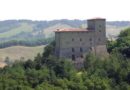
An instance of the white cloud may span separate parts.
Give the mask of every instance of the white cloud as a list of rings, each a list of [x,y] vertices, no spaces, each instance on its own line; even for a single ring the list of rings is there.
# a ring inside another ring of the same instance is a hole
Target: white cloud
[[[130,7],[129,4],[129,0],[0,0],[0,20],[11,19],[25,19],[40,20],[44,20],[61,19],[86,19],[94,17],[103,17],[108,19],[109,20],[130,20],[130,12],[128,11]]]

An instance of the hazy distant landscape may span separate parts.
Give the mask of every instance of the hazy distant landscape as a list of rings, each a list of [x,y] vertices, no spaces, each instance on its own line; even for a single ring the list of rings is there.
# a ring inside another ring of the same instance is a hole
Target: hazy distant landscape
[[[0,21],[0,42],[1,40],[0,44],[2,42],[6,42],[12,40],[18,40],[16,41],[23,40],[27,40],[43,38],[53,37],[54,36],[53,31],[57,29],[58,28],[70,28],[68,27],[80,28],[87,27],[87,21],[85,20],[70,20],[64,19],[62,20],[45,21],[39,21],[23,20],[12,20]],[[110,22],[111,21],[107,22],[107,37],[112,35],[117,36],[121,30],[129,26],[130,26],[130,22],[128,21],[114,21]]]

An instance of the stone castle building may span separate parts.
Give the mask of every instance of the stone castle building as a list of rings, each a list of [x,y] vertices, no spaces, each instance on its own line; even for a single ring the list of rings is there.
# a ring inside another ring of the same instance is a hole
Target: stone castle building
[[[106,20],[102,18],[94,18],[96,19],[91,19],[87,20],[87,23],[88,27],[86,29],[74,28],[61,29],[57,29],[55,32],[55,42],[56,40],[55,52],[56,56],[60,57],[67,58],[71,59],[76,62],[77,61],[79,62],[80,61],[84,58],[86,54],[92,52],[96,55],[103,55],[107,53],[106,46]]]

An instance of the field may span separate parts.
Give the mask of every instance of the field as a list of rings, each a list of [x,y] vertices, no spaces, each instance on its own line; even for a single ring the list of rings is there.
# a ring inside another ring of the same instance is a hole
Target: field
[[[0,68],[2,68],[6,66],[7,64],[3,62],[0,62]]]
[[[15,46],[2,49],[0,49],[0,62],[4,61],[6,57],[10,57],[8,58],[13,61],[16,60],[21,59],[19,58],[23,57],[26,59],[24,60],[30,59],[34,59],[34,58],[37,54],[38,53],[42,53],[45,46],[46,45],[42,45],[42,46],[31,47],[19,46]]]

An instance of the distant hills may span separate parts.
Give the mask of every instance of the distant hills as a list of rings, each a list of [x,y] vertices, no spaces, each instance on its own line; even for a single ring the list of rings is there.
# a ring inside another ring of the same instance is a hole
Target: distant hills
[[[54,36],[53,30],[56,30],[58,28],[68,28],[72,27],[79,28],[86,27],[87,21],[85,20],[71,20],[64,19],[60,20],[46,21],[40,21],[24,20],[12,20],[0,21],[0,41],[3,42],[9,41],[12,40],[23,40],[39,38],[46,38]],[[107,37],[116,37],[119,32],[123,29],[129,26],[130,26],[130,22],[128,21],[114,21],[110,22],[111,21],[107,22]]]
[[[38,38],[44,37],[44,38],[48,37],[48,33],[51,33],[49,32],[55,30],[53,29],[68,27],[78,27],[83,24],[87,22],[84,20],[85,21],[77,20],[61,20],[45,21],[39,21],[23,20],[7,20],[5,21],[0,21],[0,40],[3,41],[17,39],[17,40],[19,39],[23,39]]]

